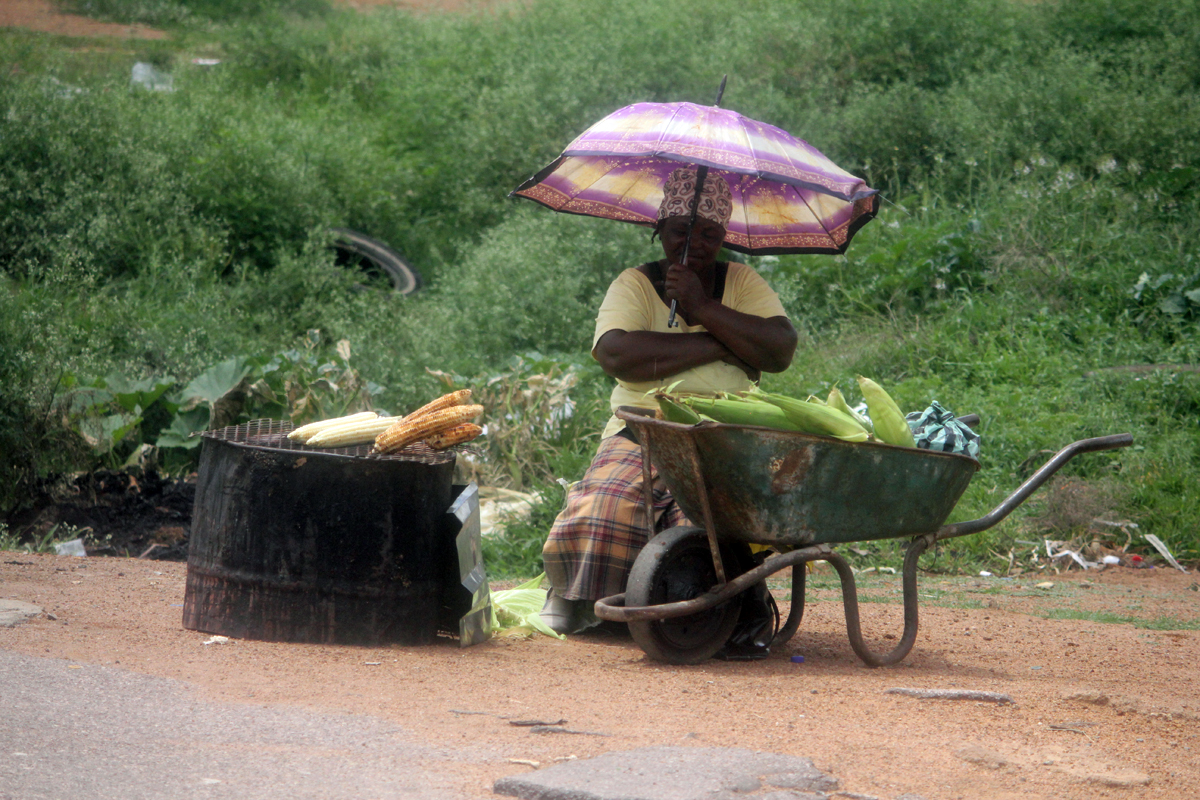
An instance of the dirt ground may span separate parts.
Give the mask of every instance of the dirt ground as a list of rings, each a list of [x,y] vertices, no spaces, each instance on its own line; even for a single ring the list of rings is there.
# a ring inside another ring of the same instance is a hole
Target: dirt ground
[[[652,662],[628,639],[605,632],[556,640],[500,638],[463,650],[449,637],[427,647],[352,647],[244,641],[206,645],[207,634],[181,628],[186,564],[129,559],[0,553],[0,596],[38,604],[48,613],[12,628],[0,628],[0,648],[75,663],[103,664],[189,682],[201,696],[224,701],[285,705],[382,717],[408,728],[416,742],[457,749],[464,759],[456,769],[465,796],[486,796],[496,778],[566,759],[650,745],[738,746],[813,758],[817,765],[840,779],[841,789],[888,799],[909,791],[931,800],[958,798],[1196,798],[1200,781],[1200,701],[1195,692],[1200,660],[1200,586],[1195,575],[1168,569],[1113,569],[1026,580],[925,577],[921,581],[922,627],[914,650],[900,666],[871,670],[858,663],[847,642],[836,580],[828,571],[812,576],[805,619],[796,637],[765,660],[676,667]],[[897,577],[863,576],[863,627],[876,650],[892,647],[902,625]],[[891,688],[979,690],[1009,694],[1013,704],[957,700],[922,700],[884,692]],[[599,735],[538,735],[508,719],[567,720],[566,727]],[[786,585],[773,590],[786,614]]]
[[[38,604],[48,613],[12,628],[0,628],[0,648],[68,662],[102,664],[188,682],[200,696],[226,701],[286,705],[383,717],[406,727],[417,742],[456,748],[464,757],[456,771],[464,796],[487,796],[495,779],[568,759],[651,745],[737,746],[808,757],[841,781],[841,790],[888,798],[910,792],[931,800],[958,798],[1200,798],[1200,703],[1195,690],[1200,669],[1200,585],[1196,576],[1162,568],[1015,579],[921,578],[921,632],[911,655],[898,667],[863,668],[847,644],[839,592],[828,573],[814,575],[804,622],[795,638],[764,661],[674,667],[652,662],[627,638],[601,633],[568,638],[500,638],[463,650],[451,638],[420,648],[371,648],[240,641],[206,645],[207,634],[181,628],[186,564],[121,558],[76,558],[0,552],[0,596]],[[161,38],[164,32],[57,14],[50,0],[2,0],[0,27],[17,26],[64,35]],[[864,628],[878,650],[892,647],[901,629],[898,578],[872,575],[862,583]],[[891,688],[984,690],[1009,694],[1013,704],[955,700],[921,700],[884,692]],[[482,5],[468,0],[347,0],[344,6],[452,10]],[[566,720],[569,729],[603,735],[539,735],[508,720]],[[774,590],[786,615],[786,586]]]
[[[0,0],[0,27],[17,27],[64,36],[133,38],[140,39],[161,39],[169,37],[166,32],[143,26],[118,24],[101,22],[80,15],[61,13],[53,0]],[[452,12],[497,6],[514,0],[335,0],[335,4],[368,12],[378,7],[391,7],[416,11],[443,11]]]
[[[64,36],[157,39],[167,38],[165,32],[145,27],[99,22],[80,15],[60,13],[53,0],[1,0],[0,5],[0,27],[17,27]]]

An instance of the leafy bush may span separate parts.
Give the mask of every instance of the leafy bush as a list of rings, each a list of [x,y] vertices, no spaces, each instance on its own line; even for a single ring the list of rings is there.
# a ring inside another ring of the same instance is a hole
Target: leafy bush
[[[329,3],[324,0],[69,0],[68,5],[77,13],[113,21],[164,26],[180,25],[202,21],[226,21],[234,19],[285,13],[310,16],[329,12]]]
[[[427,368],[467,377],[508,375],[519,352],[577,368],[573,441],[550,438],[529,446],[541,459],[523,486],[579,477],[611,383],[587,357],[596,305],[616,271],[659,255],[636,227],[558,215],[504,197],[592,122],[621,105],[643,100],[710,102],[722,72],[731,73],[723,105],[791,130],[886,192],[881,218],[860,231],[846,256],[754,259],[779,292],[803,336],[793,369],[765,379],[771,388],[805,396],[864,373],[882,381],[908,411],[936,398],[956,411],[983,415],[983,469],[960,504],[959,518],[980,514],[1049,450],[1085,436],[1129,430],[1140,448],[1077,459],[1065,476],[1116,481],[1128,489],[1121,511],[1165,540],[1181,558],[1200,558],[1194,486],[1200,485],[1194,372],[1112,369],[1199,363],[1196,310],[1200,139],[1200,5],[1096,0],[1068,4],[927,0],[748,4],[731,18],[725,2],[696,0],[684,16],[666,0],[547,0],[481,13],[411,15],[397,10],[295,14],[306,3],[103,2],[108,14],[175,25],[179,37],[152,55],[176,77],[171,94],[129,91],[130,55],[63,53],[41,38],[2,33],[0,57],[27,70],[0,79],[0,376],[0,505],[12,508],[46,475],[91,464],[96,455],[54,409],[64,376],[123,376],[129,390],[174,378],[156,405],[214,365],[235,357],[263,365],[316,327],[325,347],[347,339],[360,377],[387,387],[374,401],[396,411],[424,403],[442,387]],[[326,248],[330,226],[359,229],[401,248],[429,280],[428,290],[407,299],[357,291]],[[1024,508],[996,530],[944,547],[935,565],[948,569],[987,559],[1022,535]],[[190,65],[194,45],[219,54],[222,63],[209,71]]]

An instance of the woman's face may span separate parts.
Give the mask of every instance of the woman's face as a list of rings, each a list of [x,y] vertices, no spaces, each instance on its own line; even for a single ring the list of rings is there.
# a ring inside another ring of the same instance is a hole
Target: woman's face
[[[688,262],[685,266],[698,273],[712,266],[722,246],[725,236],[725,229],[717,223],[702,217],[697,217],[688,254]],[[662,246],[669,263],[679,263],[683,255],[689,222],[689,216],[673,216],[664,220],[660,235]]]

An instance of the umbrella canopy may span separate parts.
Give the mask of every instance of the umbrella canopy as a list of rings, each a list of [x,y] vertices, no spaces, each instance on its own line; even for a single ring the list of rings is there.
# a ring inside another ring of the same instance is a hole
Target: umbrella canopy
[[[776,127],[744,117],[731,110],[688,103],[638,103],[609,114],[574,140],[560,157],[512,192],[558,211],[651,225],[655,224],[667,176],[681,165],[705,166],[726,180],[733,195],[733,215],[727,227],[725,247],[753,255],[796,253],[843,253],[857,230],[876,215],[879,194],[805,142]]]

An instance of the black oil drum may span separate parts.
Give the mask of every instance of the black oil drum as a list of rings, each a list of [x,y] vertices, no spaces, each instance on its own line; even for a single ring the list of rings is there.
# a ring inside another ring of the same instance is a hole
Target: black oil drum
[[[449,541],[445,535],[445,515],[451,502],[455,455],[416,445],[394,456],[367,457],[368,447],[321,450],[291,443],[286,436],[292,425],[264,420],[204,434],[190,540],[183,624],[185,628],[238,638],[273,641],[375,645],[392,643],[406,645],[428,644],[436,637]]]

